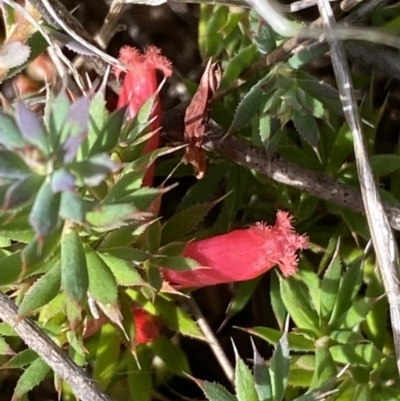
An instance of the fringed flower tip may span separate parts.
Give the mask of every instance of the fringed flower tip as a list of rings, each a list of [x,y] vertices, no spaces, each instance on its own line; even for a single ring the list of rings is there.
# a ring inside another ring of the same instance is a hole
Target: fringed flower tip
[[[296,273],[298,261],[296,251],[307,248],[309,244],[307,236],[296,234],[291,223],[292,218],[287,212],[278,211],[275,226],[270,226],[261,222],[247,229],[235,230],[229,233],[198,241],[188,243],[182,255],[196,260],[202,267],[193,270],[183,271],[176,271],[169,269],[162,269],[164,278],[172,284],[181,288],[200,287],[224,283],[230,283],[252,279],[264,273],[277,264],[285,277]]]

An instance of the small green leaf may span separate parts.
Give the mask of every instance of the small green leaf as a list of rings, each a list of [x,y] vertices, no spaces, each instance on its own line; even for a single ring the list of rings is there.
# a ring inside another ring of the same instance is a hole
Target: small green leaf
[[[185,375],[191,373],[188,361],[186,355],[180,347],[172,342],[164,336],[159,336],[156,341],[153,342],[152,347],[153,352],[164,361],[166,365],[170,371],[177,375]]]
[[[163,225],[161,245],[163,245],[175,241],[180,240],[186,234],[190,233],[204,218],[215,205],[224,198],[221,198],[212,202],[207,202],[193,206],[175,214]]]
[[[24,205],[32,200],[37,194],[43,182],[44,178],[36,174],[31,174],[26,177],[20,180],[15,182],[9,186],[5,194],[3,203],[2,207],[4,211],[18,208]]]
[[[13,357],[3,365],[2,364],[2,368],[10,369],[21,368],[25,367],[26,365],[30,364],[39,358],[37,354],[37,353],[30,349],[25,349]]]
[[[331,261],[325,273],[321,283],[320,311],[320,318],[325,321],[329,321],[336,302],[338,292],[340,283],[341,269],[341,262],[339,257],[339,253],[340,241],[338,241],[336,249]]]
[[[238,401],[259,401],[257,392],[255,387],[255,383],[254,379],[250,370],[247,366],[242,359],[240,359],[235,347],[235,357],[236,361],[235,376],[234,385],[235,383],[235,390]]]
[[[115,277],[108,266],[98,254],[90,247],[86,245],[85,250],[89,283],[89,292],[95,301],[99,302],[105,305],[109,304],[115,306],[118,302],[118,289]]]
[[[66,117],[70,106],[70,102],[65,90],[61,90],[56,96],[51,96],[46,103],[44,121],[50,135],[50,139],[53,147],[55,149],[59,148],[62,131],[64,127]]]
[[[46,304],[52,300],[58,293],[60,289],[61,281],[61,267],[58,261],[49,271],[33,284],[29,291],[19,306],[19,315],[22,317]]]
[[[362,283],[363,269],[363,259],[359,258],[349,266],[347,270],[342,277],[340,283],[339,290],[337,294],[335,306],[329,323],[333,322],[336,318],[344,313],[352,306],[352,302],[358,291]]]
[[[42,359],[38,358],[27,368],[25,370],[20,377],[14,390],[12,401],[15,401],[19,399],[24,395],[42,382],[50,371],[49,366]]]
[[[144,285],[144,282],[140,275],[134,266],[133,263],[108,253],[98,253],[98,255],[106,264],[109,268],[113,274],[118,284],[122,286],[133,286]]]
[[[114,376],[116,374],[118,361],[120,356],[120,340],[114,327],[110,324],[104,324],[101,328],[98,342],[94,359],[93,379],[97,382],[102,390],[106,390],[111,380]]]
[[[224,72],[221,83],[221,89],[226,89],[239,77],[242,72],[252,64],[255,58],[257,51],[255,45],[251,45],[239,51],[239,53],[229,60]]]
[[[61,198],[59,214],[65,219],[80,223],[84,223],[86,213],[90,208],[90,204],[83,199],[80,194],[72,191],[66,191],[61,193]]]
[[[198,262],[193,259],[185,257],[174,256],[170,257],[158,256],[159,257],[154,257],[150,260],[158,266],[175,270],[182,271],[188,270],[192,270],[200,266],[201,266]]]
[[[356,365],[371,366],[375,363],[382,359],[385,355],[380,351],[371,343],[367,344],[343,344],[331,346],[329,350],[335,362],[345,364],[349,363],[353,366]]]
[[[39,116],[28,108],[23,102],[19,101],[15,107],[16,111],[15,115],[15,119],[18,126],[22,135],[27,143],[36,147],[41,150],[44,154],[48,155],[49,149],[47,139],[47,135],[46,130],[43,123],[39,118]]]
[[[131,396],[133,401],[149,401],[151,398],[152,384],[152,373],[151,356],[149,350],[145,347],[137,347],[135,358],[130,351],[126,354],[128,370],[128,384]]]
[[[371,166],[375,174],[381,176],[385,176],[390,174],[400,169],[400,156],[391,154],[380,154],[378,155],[371,155],[370,160]]]
[[[8,343],[5,341],[3,337],[0,337],[0,355],[15,355],[15,353]]]
[[[272,356],[269,370],[271,379],[274,397],[274,400],[279,401],[283,399],[286,388],[288,383],[288,379],[290,366],[290,362],[289,347],[286,333],[284,333],[281,338]]]
[[[288,333],[287,336],[290,349],[295,351],[302,352],[309,352],[315,350],[315,345],[313,341],[301,335],[293,333]],[[257,336],[270,343],[274,345],[278,344],[282,334],[279,330],[272,329],[267,327],[256,327],[258,326],[245,330],[249,333]]]
[[[296,129],[301,137],[315,150],[319,149],[318,148],[319,129],[314,117],[309,114],[301,114],[299,111],[295,110],[292,115],[292,119]]]
[[[18,179],[22,179],[31,173],[30,169],[25,163],[17,154],[12,151],[4,150],[0,150],[0,178],[10,179],[11,180]]]
[[[52,192],[50,183],[46,181],[42,184],[36,197],[29,216],[29,221],[33,228],[40,238],[46,237],[56,226],[58,222],[58,216],[60,200],[60,194],[56,194]]]
[[[286,278],[280,277],[280,291],[284,305],[298,328],[309,330],[314,333],[318,327],[318,317],[311,305],[311,300],[308,293],[307,288],[304,283],[293,277]]]
[[[108,153],[112,152],[117,145],[119,140],[120,133],[122,125],[125,119],[125,108],[119,108],[110,115],[104,127],[99,134],[94,144],[89,151],[88,157],[100,153]]]
[[[0,281],[0,285],[4,285],[15,284],[20,276],[22,272],[22,267],[21,252],[16,252],[6,257],[1,259],[1,268]]]
[[[0,111],[0,144],[6,148],[11,150],[24,148],[26,145],[24,140],[13,117]]]
[[[255,386],[258,396],[258,401],[273,401],[273,395],[272,390],[271,379],[268,368],[255,346],[252,342],[254,358],[254,374]]]
[[[319,387],[328,380],[335,377],[337,373],[337,368],[335,363],[328,349],[327,345],[327,338],[322,338],[324,339],[319,339],[315,350],[316,362],[316,369],[309,389],[314,389]]]
[[[196,380],[196,382],[203,391],[205,395],[209,401],[237,401],[237,398],[227,391],[224,387],[219,384],[209,382],[205,381]]]
[[[142,215],[137,208],[130,204],[122,204],[104,205],[100,205],[91,211],[87,212],[86,217],[87,222],[92,226],[97,229],[105,230],[107,231],[124,226],[128,220],[138,218]]]
[[[70,232],[64,232],[61,238],[61,287],[75,303],[82,306],[85,302],[89,284],[86,257],[82,242],[77,232],[72,231]]]
[[[243,98],[236,109],[234,118],[230,127],[227,134],[237,131],[243,128],[250,123],[253,118],[257,113],[265,100],[265,95],[263,89],[257,84],[250,89]]]
[[[104,198],[102,202],[104,204],[122,203],[122,200],[132,194],[132,192],[140,188],[142,184],[143,176],[144,175],[142,171],[139,172],[136,171],[123,174],[119,180],[115,183]]]
[[[368,314],[379,299],[380,298],[369,298],[365,297],[360,299],[353,303],[351,307],[344,313],[336,318],[330,325],[331,328],[349,329],[353,329],[366,319],[367,314]]]

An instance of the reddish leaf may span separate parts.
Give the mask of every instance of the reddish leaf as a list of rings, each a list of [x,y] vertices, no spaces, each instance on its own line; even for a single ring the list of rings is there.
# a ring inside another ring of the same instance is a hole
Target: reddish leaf
[[[204,136],[207,132],[211,113],[211,103],[218,88],[221,80],[221,71],[218,63],[212,63],[210,58],[202,77],[198,89],[186,110],[185,117],[185,130],[184,135],[185,141],[188,145],[185,150],[184,161],[193,165],[198,179],[203,177],[206,169],[205,158],[205,152],[202,146],[204,140]]]

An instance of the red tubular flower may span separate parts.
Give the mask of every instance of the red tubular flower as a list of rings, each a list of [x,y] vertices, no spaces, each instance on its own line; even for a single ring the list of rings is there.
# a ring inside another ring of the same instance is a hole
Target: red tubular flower
[[[158,321],[155,317],[140,307],[134,306],[132,310],[135,326],[135,344],[143,344],[151,342],[155,340],[159,335],[160,329]],[[84,338],[88,338],[94,334],[106,323],[107,323],[107,319],[102,315],[99,319],[93,320],[88,323],[84,331]]]
[[[182,288],[197,287],[248,280],[257,277],[270,269],[275,265],[279,266],[284,276],[288,276],[296,272],[298,260],[295,250],[307,248],[309,244],[307,236],[296,234],[291,223],[292,217],[286,212],[278,211],[275,226],[269,226],[263,223],[258,223],[254,226],[247,229],[235,230],[229,233],[202,240],[188,243],[182,255],[194,259],[202,266],[194,270],[182,271],[175,271],[166,268],[162,269],[164,278],[172,284]]]
[[[141,308],[135,308],[133,312],[134,314],[134,318],[136,331],[135,340],[136,344],[141,344],[151,342],[155,340],[159,335],[160,329],[159,324],[156,318]]]
[[[128,105],[128,114],[130,119],[136,116],[141,107],[158,89],[156,70],[162,71],[165,77],[169,77],[172,73],[171,64],[166,58],[160,55],[160,49],[152,46],[148,47],[143,55],[134,47],[125,46],[120,51],[119,60],[131,68],[126,73],[118,100],[117,109]],[[151,129],[156,133],[148,140],[143,153],[148,153],[158,148],[159,144],[159,136],[158,131],[160,127],[161,109],[159,99],[156,99],[152,117],[154,120],[151,125]],[[151,165],[146,173],[143,182],[143,186],[151,186],[153,181],[154,171],[154,165]],[[114,72],[118,80],[121,71],[115,69]]]

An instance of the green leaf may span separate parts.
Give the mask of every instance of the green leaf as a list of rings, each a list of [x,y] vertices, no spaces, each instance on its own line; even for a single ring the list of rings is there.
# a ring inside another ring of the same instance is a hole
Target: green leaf
[[[234,118],[230,127],[227,133],[227,135],[239,130],[243,128],[250,123],[253,118],[257,113],[265,100],[265,94],[262,88],[257,84],[251,88],[249,92],[248,91],[239,104],[236,110]]]
[[[65,219],[80,223],[84,223],[86,213],[90,208],[90,204],[83,199],[80,194],[72,191],[66,191],[61,193],[61,198],[59,214]]]
[[[343,344],[331,346],[329,350],[335,362],[346,364],[350,362],[351,366],[358,365],[371,366],[375,363],[382,359],[385,355],[380,351],[371,343],[367,344]]]
[[[242,72],[252,64],[254,60],[257,53],[256,47],[255,45],[251,45],[239,51],[239,53],[229,60],[224,72],[221,82],[221,89],[226,89],[239,77]]]
[[[301,137],[315,150],[319,149],[318,148],[319,129],[314,117],[309,114],[301,114],[299,111],[295,110],[292,115],[292,119],[296,129]]]
[[[353,151],[353,140],[351,131],[349,128],[347,123],[344,123],[337,133],[328,158],[327,159],[326,170],[325,168],[326,173],[331,174],[336,173],[341,167],[345,162],[348,157]]]
[[[234,349],[235,353],[236,364],[235,373],[235,379],[234,381],[236,394],[238,401],[258,401],[258,395],[255,387],[255,383],[254,379],[250,370],[247,366],[242,359],[240,359],[236,349]]]
[[[109,153],[114,150],[118,143],[121,129],[123,123],[125,118],[125,108],[120,108],[113,112],[109,117],[104,127],[99,134],[94,144],[89,151],[88,157],[100,153]]]
[[[319,387],[329,379],[334,378],[337,373],[337,368],[335,363],[327,347],[328,343],[328,338],[323,338],[318,341],[315,351],[316,361],[316,367],[310,388],[310,389],[314,389]]]
[[[223,38],[223,36],[219,31],[224,27],[228,20],[228,16],[229,12],[228,7],[224,6],[217,7],[212,7],[213,12],[209,16],[207,19],[207,23],[203,29],[204,34],[199,36],[199,42],[200,48],[204,57],[208,58],[216,55],[220,49]]]
[[[2,208],[5,211],[18,208],[23,206],[27,203],[31,201],[37,194],[45,178],[36,174],[31,174],[18,181],[15,182],[9,186],[5,194],[3,203]]]
[[[313,341],[301,335],[293,333],[288,333],[287,336],[290,349],[295,351],[302,352],[309,352],[315,350],[315,345]],[[282,334],[280,331],[266,327],[256,327],[258,326],[245,330],[249,333],[257,336],[270,343],[274,345],[278,344]]]
[[[0,337],[0,355],[15,355],[15,353],[8,343],[5,341],[3,337]]]
[[[37,353],[30,349],[25,349],[13,357],[3,365],[2,364],[2,368],[11,369],[18,368],[22,368],[29,364],[30,364],[39,358],[37,354]]]
[[[271,379],[268,368],[265,362],[260,355],[255,346],[252,342],[253,351],[254,367],[254,376],[255,386],[258,396],[258,401],[273,401],[273,395],[272,390]]]
[[[151,262],[155,263],[158,266],[175,270],[182,271],[188,270],[192,270],[200,266],[201,266],[198,262],[193,259],[185,257],[174,256],[170,257],[159,256],[157,257],[151,258]]]
[[[60,193],[56,194],[52,192],[50,183],[46,181],[42,184],[36,197],[29,216],[29,221],[33,228],[40,238],[43,238],[50,234],[56,226],[58,222],[58,216],[60,201]]]
[[[143,176],[144,175],[142,171],[139,172],[135,171],[126,173],[115,183],[104,198],[102,202],[104,204],[121,203],[123,199],[127,197],[132,194],[132,192],[140,188],[142,184]]]
[[[164,361],[166,366],[168,370],[177,375],[186,375],[191,373],[188,361],[186,355],[180,347],[172,342],[164,336],[159,336],[156,341],[153,342],[152,347],[153,352],[160,358]]]
[[[284,305],[298,328],[308,330],[315,333],[319,325],[317,316],[311,305],[311,300],[308,293],[307,288],[304,283],[293,277],[286,278],[280,277],[280,291]]]
[[[287,337],[287,333],[284,333],[281,338],[275,350],[271,359],[269,372],[270,374],[274,396],[274,400],[280,401],[284,398],[284,394],[288,383],[288,379],[290,366],[290,359],[288,342]]]
[[[283,330],[285,323],[287,312],[280,293],[280,280],[279,275],[275,269],[272,273],[271,277],[270,290],[271,305],[274,313],[275,318],[281,331]]]
[[[366,319],[367,314],[368,314],[379,299],[380,298],[369,298],[365,297],[353,303],[351,307],[344,313],[336,318],[330,325],[331,328],[349,329],[353,329]]]
[[[0,144],[4,146],[7,149],[13,150],[14,149],[20,149],[26,147],[25,142],[23,138],[13,117],[0,111]]]
[[[229,319],[244,309],[253,295],[256,288],[261,278],[261,277],[255,278],[257,279],[250,280],[243,282],[236,283],[234,295],[227,309],[226,314],[225,321]]]
[[[324,276],[321,283],[320,311],[320,319],[328,322],[330,318],[334,308],[337,298],[340,283],[341,271],[341,263],[339,253],[340,241],[338,241],[335,252],[329,265],[325,272]]]
[[[109,384],[116,372],[120,354],[120,341],[115,329],[111,324],[104,324],[101,328],[98,342],[94,359],[93,379],[97,382],[102,390],[106,390]]]
[[[373,155],[370,157],[370,161],[373,172],[379,176],[385,176],[390,174],[400,169],[400,156],[391,154],[380,154],[378,155]]]
[[[152,373],[151,356],[149,350],[145,347],[137,347],[135,358],[130,351],[126,353],[128,372],[128,384],[131,396],[133,401],[148,401],[151,399],[152,385]],[[139,364],[135,361],[138,360]]]
[[[56,96],[51,96],[47,103],[46,101],[44,122],[50,135],[51,144],[54,149],[58,148],[60,144],[61,136],[64,126],[66,117],[70,106],[70,102],[65,90],[61,90]]]
[[[106,231],[121,227],[126,224],[128,220],[134,219],[138,219],[142,215],[137,208],[130,204],[126,204],[122,204],[104,205],[100,205],[91,211],[87,212],[86,217],[87,222],[96,229],[100,229]]]
[[[237,398],[227,391],[224,387],[219,384],[209,382],[205,381],[196,380],[196,382],[203,391],[205,395],[209,401],[237,401]]]
[[[18,101],[15,107],[16,112],[15,115],[15,119],[18,127],[25,141],[29,144],[39,149],[46,155],[48,154],[49,150],[47,139],[47,135],[46,130],[42,121],[40,120],[38,115],[32,111],[22,102]]]
[[[1,259],[1,268],[0,281],[0,285],[4,285],[15,284],[20,276],[22,272],[22,267],[21,252],[16,252],[6,257]]]
[[[347,270],[342,277],[340,283],[339,290],[337,294],[335,306],[329,322],[329,323],[334,322],[336,318],[344,313],[352,306],[352,302],[356,295],[362,283],[363,269],[363,259],[359,258],[350,265]]]
[[[98,254],[90,246],[86,246],[85,249],[87,268],[89,280],[89,292],[95,301],[105,305],[109,304],[115,306],[118,304],[118,288],[116,280],[113,274],[108,266]]]
[[[14,390],[12,401],[16,401],[31,390],[42,382],[50,371],[49,366],[42,359],[38,358],[27,368],[25,370],[20,377]]]
[[[145,284],[143,280],[138,272],[132,263],[108,253],[100,253],[99,251],[98,255],[106,264],[109,268],[113,274],[115,278],[118,285],[125,286],[140,286]]]
[[[223,199],[223,197],[212,202],[207,202],[193,206],[180,212],[174,214],[163,226],[161,244],[164,245],[182,239],[184,235],[190,233],[204,218],[215,205]]]
[[[85,302],[89,284],[87,265],[85,252],[79,235],[75,230],[70,232],[64,232],[61,238],[61,287],[76,304],[82,306]]]
[[[19,316],[24,317],[29,313],[37,309],[51,301],[58,293],[60,289],[61,281],[61,266],[58,261],[51,269],[38,280],[34,283],[27,294],[24,298],[19,306]]]
[[[18,179],[22,179],[31,173],[30,169],[25,163],[17,154],[12,151],[4,150],[0,150],[0,178],[10,179],[11,180]]]

